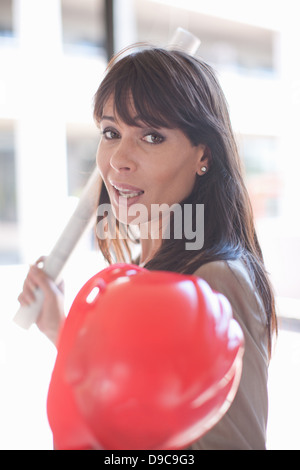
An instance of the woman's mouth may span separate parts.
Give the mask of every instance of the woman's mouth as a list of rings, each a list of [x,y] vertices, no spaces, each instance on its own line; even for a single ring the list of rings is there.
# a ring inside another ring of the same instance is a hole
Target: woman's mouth
[[[127,203],[135,203],[144,192],[142,189],[125,184],[111,182],[114,192],[117,197],[119,204],[123,201]]]

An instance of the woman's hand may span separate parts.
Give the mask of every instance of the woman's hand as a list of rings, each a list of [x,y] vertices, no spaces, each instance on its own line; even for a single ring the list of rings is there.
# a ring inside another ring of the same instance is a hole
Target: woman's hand
[[[40,288],[44,295],[43,305],[39,316],[36,322],[39,329],[56,345],[60,329],[65,320],[64,305],[64,288],[63,283],[56,285],[55,283],[38,265],[46,259],[42,257],[37,260],[36,264],[31,266],[23,285],[23,290],[19,296],[18,300],[22,306],[30,304],[35,300],[35,296],[34,292],[36,288]]]

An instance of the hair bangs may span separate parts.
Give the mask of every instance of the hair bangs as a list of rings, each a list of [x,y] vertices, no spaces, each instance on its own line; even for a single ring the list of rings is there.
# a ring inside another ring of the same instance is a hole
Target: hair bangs
[[[114,112],[122,121],[131,126],[138,126],[144,124],[157,129],[162,127],[171,128],[182,128],[182,124],[184,120],[179,104],[180,100],[176,95],[176,91],[174,86],[172,86],[172,77],[169,77],[167,68],[163,64],[158,68],[153,65],[150,54],[147,64],[142,63],[139,59],[138,53],[131,56],[127,56],[112,65],[103,81],[100,85],[95,96],[94,107],[94,117],[97,123],[101,119],[105,104],[110,97],[114,96]],[[168,88],[170,92],[170,87],[174,88],[173,93],[165,93]],[[172,95],[172,99],[168,98]]]

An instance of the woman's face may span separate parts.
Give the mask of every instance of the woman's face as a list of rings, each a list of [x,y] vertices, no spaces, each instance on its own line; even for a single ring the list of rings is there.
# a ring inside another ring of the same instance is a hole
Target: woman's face
[[[202,160],[205,145],[193,146],[189,140],[181,130],[164,128],[155,129],[141,123],[141,127],[128,126],[114,112],[114,102],[112,96],[104,106],[103,115],[100,121],[100,127],[102,136],[97,151],[97,164],[108,192],[114,213],[118,220],[125,223],[133,222],[132,209],[142,205],[144,217],[148,217],[144,222],[151,220],[151,208],[155,205],[166,204],[170,206],[183,200],[191,193],[195,182],[196,174],[203,164]],[[133,107],[133,116],[136,116]]]

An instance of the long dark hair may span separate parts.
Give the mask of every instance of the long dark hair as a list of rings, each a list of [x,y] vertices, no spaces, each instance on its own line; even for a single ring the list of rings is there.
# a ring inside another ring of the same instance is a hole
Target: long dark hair
[[[152,270],[169,270],[192,275],[201,265],[211,261],[242,259],[245,263],[264,304],[269,337],[269,353],[271,349],[272,332],[277,329],[274,296],[265,268],[262,254],[254,226],[252,209],[247,190],[244,183],[241,163],[232,129],[225,97],[213,70],[208,64],[181,51],[170,51],[158,48],[148,48],[113,60],[109,64],[107,74],[97,90],[94,103],[94,115],[96,122],[101,118],[104,106],[109,97],[113,95],[116,114],[128,125],[137,126],[138,123],[132,115],[132,106],[128,98],[132,97],[136,113],[140,121],[154,128],[164,127],[181,129],[194,146],[204,144],[209,152],[210,160],[209,171],[201,177],[197,176],[192,193],[180,204],[204,204],[204,244],[200,250],[186,250],[184,233],[181,239],[172,238],[163,240],[161,247],[152,260],[145,267]],[[99,246],[107,260],[112,263],[112,250],[118,261],[131,260],[130,241],[120,237],[115,240],[99,240]],[[104,184],[100,196],[100,204],[110,202]]]

